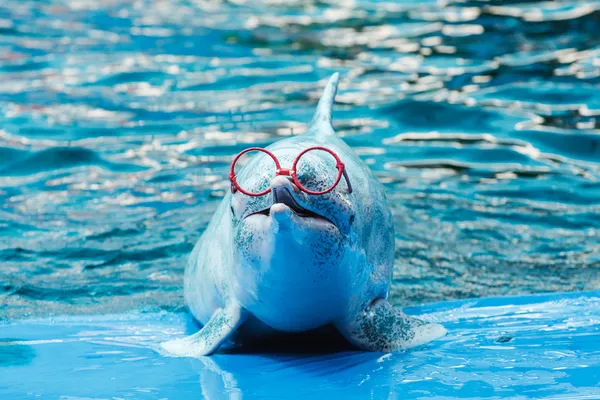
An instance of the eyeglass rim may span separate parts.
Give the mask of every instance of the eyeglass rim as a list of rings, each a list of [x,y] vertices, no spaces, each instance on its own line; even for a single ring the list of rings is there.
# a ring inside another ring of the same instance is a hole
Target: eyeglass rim
[[[304,150],[296,157],[292,166],[291,174],[295,184],[302,190],[309,194],[314,195],[320,195],[328,193],[337,187],[342,176],[342,172],[345,167],[336,153],[332,151],[332,150],[322,146],[314,146],[308,148]],[[314,150],[320,150],[325,151],[332,155],[336,161],[336,167],[338,171],[337,177],[335,182],[331,186],[325,190],[320,192],[310,190],[303,186],[299,181],[297,177],[297,172],[296,167],[301,157],[305,154]]]
[[[252,147],[244,150],[235,157],[231,164],[229,176],[232,186],[232,192],[238,190],[245,195],[259,197],[267,194],[271,191],[270,187],[261,192],[257,193],[247,191],[239,185],[236,178],[235,169],[236,164],[240,157],[251,151],[259,151],[265,153],[271,157],[275,164],[276,168],[275,176],[282,175],[282,171],[287,172],[286,176],[291,176],[296,186],[306,193],[313,195],[322,195],[330,192],[336,188],[340,181],[343,174],[347,182],[349,193],[352,193],[352,188],[345,170],[345,166],[337,154],[331,149],[321,146],[312,146],[302,151],[296,157],[292,166],[291,170],[282,169],[277,157],[270,151],[264,148],[256,147]],[[313,150],[320,150],[325,151],[332,155],[336,161],[336,168],[338,172],[336,180],[330,187],[323,191],[313,191],[308,189],[299,182],[296,169],[298,163],[302,156]]]
[[[251,147],[240,152],[234,159],[231,164],[229,176],[231,182],[235,189],[246,195],[251,196],[262,196],[268,194],[271,190],[270,186],[265,190],[259,193],[249,192],[245,190],[239,185],[237,181],[237,177],[235,173],[235,166],[240,157],[247,153],[251,151],[259,151],[265,153],[271,157],[275,164],[276,168],[276,175],[281,169],[280,163],[274,154],[268,150],[264,148],[256,147]]]

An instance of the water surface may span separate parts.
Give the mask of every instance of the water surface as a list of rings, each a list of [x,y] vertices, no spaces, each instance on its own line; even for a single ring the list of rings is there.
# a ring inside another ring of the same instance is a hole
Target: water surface
[[[234,154],[251,145],[265,146],[281,138],[303,133],[328,76],[337,71],[343,75],[333,119],[335,128],[370,166],[386,187],[396,224],[396,259],[392,298],[398,306],[447,299],[527,293],[600,289],[600,91],[600,1],[351,1],[57,0],[4,0],[0,5],[0,319],[9,320],[52,314],[93,314],[183,309],[182,276],[186,258],[228,187],[227,170]]]

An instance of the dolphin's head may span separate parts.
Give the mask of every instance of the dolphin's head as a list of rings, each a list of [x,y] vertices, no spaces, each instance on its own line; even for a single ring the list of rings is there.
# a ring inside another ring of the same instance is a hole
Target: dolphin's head
[[[310,194],[295,182],[291,176],[275,175],[276,167],[271,157],[265,153],[257,153],[254,157],[237,175],[237,184],[248,192],[257,193],[270,189],[267,194],[260,196],[252,196],[236,191],[231,197],[231,207],[232,219],[238,231],[250,228],[256,230],[274,233],[281,231],[326,233],[341,240],[349,236],[353,224],[355,213],[353,206],[351,187],[343,177],[336,183],[338,176],[335,159],[325,151],[316,150],[305,153],[296,166],[297,182],[306,189],[317,192],[321,192],[331,187],[335,189],[323,194]],[[268,148],[277,159],[282,169],[291,170],[295,159],[303,150],[315,144],[304,138],[295,138],[280,142]]]

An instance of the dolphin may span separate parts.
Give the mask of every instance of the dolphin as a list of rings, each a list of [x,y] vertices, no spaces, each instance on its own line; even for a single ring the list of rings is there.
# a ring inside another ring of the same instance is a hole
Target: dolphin
[[[258,336],[279,332],[302,332],[332,325],[353,345],[366,351],[391,352],[415,347],[444,336],[447,331],[441,325],[423,321],[405,314],[387,301],[394,262],[394,226],[383,187],[363,161],[334,131],[330,120],[340,74],[334,73],[327,84],[306,133],[278,141],[265,148],[279,160],[278,172],[294,168],[302,186],[316,192],[336,186],[328,192],[316,195],[301,189],[295,180],[283,174],[275,174],[274,160],[266,152],[259,152],[230,177],[248,193],[269,192],[259,196],[247,195],[233,186],[220,203],[207,228],[193,249],[184,274],[184,297],[189,310],[203,326],[196,334],[160,344],[170,356],[208,356],[242,326],[248,334]],[[336,154],[343,164],[344,179],[336,178],[340,166],[328,151],[309,151],[294,165],[299,154],[312,147],[325,148]]]

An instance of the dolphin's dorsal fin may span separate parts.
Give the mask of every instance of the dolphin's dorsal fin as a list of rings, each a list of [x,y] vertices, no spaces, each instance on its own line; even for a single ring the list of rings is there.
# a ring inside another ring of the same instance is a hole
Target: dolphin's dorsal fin
[[[309,131],[312,131],[318,137],[324,137],[335,134],[331,124],[331,119],[332,109],[336,95],[339,78],[339,73],[335,72],[331,77],[328,82],[318,103],[316,111],[309,125]]]

